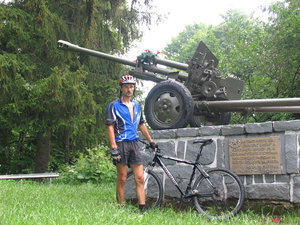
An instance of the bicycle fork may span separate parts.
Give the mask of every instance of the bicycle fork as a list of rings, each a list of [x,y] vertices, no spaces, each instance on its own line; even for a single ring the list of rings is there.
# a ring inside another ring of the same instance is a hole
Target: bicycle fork
[[[144,188],[146,193],[148,189],[147,187],[149,178],[148,171],[149,170],[147,166],[144,171]]]

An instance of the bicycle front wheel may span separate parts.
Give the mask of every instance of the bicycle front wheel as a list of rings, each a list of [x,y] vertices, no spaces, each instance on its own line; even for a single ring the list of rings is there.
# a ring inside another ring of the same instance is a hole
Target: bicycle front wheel
[[[194,183],[193,192],[197,193],[197,196],[193,197],[194,203],[196,208],[199,213],[201,213],[211,219],[223,220],[238,213],[242,206],[244,201],[245,195],[244,187],[241,182],[237,175],[226,169],[214,168],[206,171],[209,177],[205,177],[201,174]]]
[[[146,200],[146,209],[150,209],[155,207],[159,207],[161,205],[163,197],[163,187],[161,181],[157,175],[151,170],[144,170],[144,184]],[[127,180],[125,186],[125,201],[131,204],[137,204],[138,200],[136,194],[136,185],[133,172],[129,172],[131,173],[128,173]]]

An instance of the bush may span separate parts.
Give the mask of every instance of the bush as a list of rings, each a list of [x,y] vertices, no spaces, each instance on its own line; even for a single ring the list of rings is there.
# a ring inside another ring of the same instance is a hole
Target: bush
[[[65,165],[62,169],[60,176],[60,180],[64,183],[80,183],[84,182],[99,183],[105,181],[111,181],[116,179],[116,169],[112,162],[111,158],[107,154],[109,148],[101,145],[99,145],[90,149],[86,149],[86,153],[81,153],[77,161],[74,165]]]

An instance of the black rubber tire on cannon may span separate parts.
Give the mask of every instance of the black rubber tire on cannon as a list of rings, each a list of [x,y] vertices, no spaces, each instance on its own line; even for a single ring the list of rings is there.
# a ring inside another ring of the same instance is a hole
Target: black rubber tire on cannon
[[[145,115],[147,122],[151,128],[155,130],[166,129],[173,129],[185,127],[189,122],[194,110],[194,102],[189,90],[181,83],[174,80],[167,80],[157,84],[154,88],[151,89],[146,99],[145,104]]]

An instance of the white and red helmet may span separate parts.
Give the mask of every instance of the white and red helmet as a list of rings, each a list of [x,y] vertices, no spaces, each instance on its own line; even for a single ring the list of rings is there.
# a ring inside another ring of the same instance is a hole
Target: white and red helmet
[[[135,86],[136,82],[136,79],[132,76],[127,74],[123,76],[122,76],[119,81],[119,85],[122,86],[124,84],[134,84]]]

